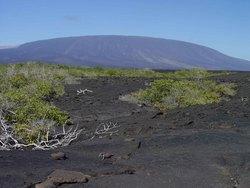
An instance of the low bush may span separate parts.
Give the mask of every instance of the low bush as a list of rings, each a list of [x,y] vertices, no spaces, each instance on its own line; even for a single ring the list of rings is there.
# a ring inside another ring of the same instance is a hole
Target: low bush
[[[45,133],[42,126],[33,126],[35,121],[54,121],[54,126],[63,125],[69,120],[69,115],[56,107],[51,103],[52,99],[62,95],[64,92],[64,85],[67,80],[74,80],[74,78],[66,71],[54,65],[50,65],[27,63],[28,64],[6,65],[4,70],[3,67],[0,78],[0,113],[8,123],[13,125],[15,134],[21,139],[23,143],[29,143],[38,139],[38,134],[42,139]]]
[[[223,97],[233,96],[236,92],[234,84],[217,84],[216,82],[209,80],[178,80],[166,79],[156,80],[156,81],[152,82],[150,87],[144,90],[140,90],[140,91],[133,94],[139,101],[144,102],[157,107],[164,110],[166,109],[170,109],[178,107],[186,107],[194,105],[201,105],[219,102]]]
[[[32,126],[27,124],[16,124],[14,127],[14,133],[18,139],[26,143],[27,144],[36,143],[38,141],[48,139],[47,137],[50,136],[46,134],[47,132],[47,126],[41,125]]]

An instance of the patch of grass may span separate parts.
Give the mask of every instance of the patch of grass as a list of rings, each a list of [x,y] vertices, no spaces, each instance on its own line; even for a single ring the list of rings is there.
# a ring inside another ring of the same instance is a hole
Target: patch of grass
[[[132,95],[140,101],[144,102],[157,107],[163,110],[176,108],[179,107],[186,107],[194,105],[202,105],[220,102],[223,97],[227,97],[235,95],[236,92],[234,84],[217,84],[216,82],[209,80],[179,80],[165,79],[161,79],[155,81],[151,83],[150,87],[144,90],[140,90]]]

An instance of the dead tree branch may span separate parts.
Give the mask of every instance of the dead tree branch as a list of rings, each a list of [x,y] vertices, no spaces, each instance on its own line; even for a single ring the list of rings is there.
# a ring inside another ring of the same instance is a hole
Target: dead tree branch
[[[67,146],[73,141],[77,138],[82,131],[82,129],[78,129],[77,125],[73,130],[73,126],[67,130],[66,131],[65,126],[62,127],[62,131],[59,133],[56,131],[52,132],[48,127],[46,139],[42,139],[39,135],[36,142],[27,144],[23,143],[21,140],[16,137],[14,133],[13,126],[8,124],[0,114],[0,150],[7,150],[18,149],[31,148],[34,150],[47,150],[54,149],[58,147]]]
[[[79,89],[81,90],[77,90],[77,95],[84,94],[88,93],[88,92],[92,93],[93,91],[92,90],[84,89],[85,90]]]
[[[119,130],[117,129],[121,126],[118,125],[118,123],[108,122],[110,123],[101,123],[96,129],[93,135],[90,139],[92,140],[93,139],[96,137],[102,138],[103,137],[108,136],[112,136],[113,134],[117,134]]]

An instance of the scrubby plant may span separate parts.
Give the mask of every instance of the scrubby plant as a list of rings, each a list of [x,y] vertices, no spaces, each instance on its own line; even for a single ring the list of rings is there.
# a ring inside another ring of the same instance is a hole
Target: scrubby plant
[[[11,84],[13,87],[18,88],[23,87],[29,83],[28,80],[28,78],[23,74],[16,74],[12,76],[9,78],[10,85]]]
[[[50,136],[46,134],[47,132],[48,127],[44,125],[39,125],[33,126],[26,124],[16,124],[14,127],[14,136],[15,134],[17,138],[25,143],[29,144],[34,143],[41,140],[47,139],[46,137]]]
[[[55,65],[50,65],[27,63],[28,64],[6,65],[4,69],[0,69],[2,70],[0,78],[0,110],[3,117],[7,122],[7,123],[12,125],[15,133],[22,142],[26,144],[38,139],[38,135],[41,139],[45,135],[44,126],[33,126],[35,122],[42,120],[54,121],[54,126],[64,125],[69,120],[69,115],[56,107],[51,103],[52,99],[64,94],[64,85],[67,81],[65,80],[71,80],[76,79],[63,69],[66,68],[60,68]]]
[[[215,73],[212,73],[207,71],[203,69],[194,68],[194,69],[185,70],[181,70],[174,72],[173,77],[175,78],[179,78],[186,79],[186,78],[198,80],[209,77],[213,75],[215,75]]]
[[[215,103],[219,102],[224,97],[233,96],[236,92],[234,84],[219,84],[213,81],[209,80],[180,80],[164,79],[160,79],[162,80],[157,80],[151,83],[151,86],[145,89],[146,90],[141,90],[133,94],[139,101],[147,103],[157,107],[161,109],[170,109],[178,107],[186,107],[194,105],[201,105]]]

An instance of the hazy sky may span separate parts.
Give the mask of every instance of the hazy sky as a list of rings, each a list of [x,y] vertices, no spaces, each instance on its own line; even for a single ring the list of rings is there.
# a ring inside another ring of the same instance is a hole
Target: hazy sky
[[[41,39],[70,36],[115,34],[120,35],[134,35],[160,37],[187,41],[200,44],[211,47],[230,55],[250,60],[250,0],[0,0],[0,45],[13,45]]]

